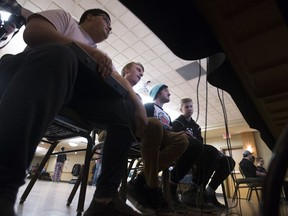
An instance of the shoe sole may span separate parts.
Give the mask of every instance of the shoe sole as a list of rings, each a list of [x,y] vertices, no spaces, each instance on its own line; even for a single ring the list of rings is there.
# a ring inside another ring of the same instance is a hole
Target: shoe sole
[[[152,209],[145,207],[132,197],[128,194],[126,194],[127,196],[127,198],[130,202],[137,210],[146,215],[152,216],[156,216],[155,211]]]

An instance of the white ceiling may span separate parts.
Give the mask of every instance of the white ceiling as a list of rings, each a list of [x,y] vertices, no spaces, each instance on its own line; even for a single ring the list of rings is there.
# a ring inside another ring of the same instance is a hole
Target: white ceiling
[[[106,41],[97,46],[106,52],[112,59],[118,71],[127,63],[131,61],[141,62],[145,68],[145,72],[141,83],[134,88],[141,94],[145,102],[151,100],[147,97],[147,92],[143,91],[146,82],[151,81],[147,86],[148,90],[154,85],[160,83],[164,83],[169,86],[171,94],[171,100],[169,104],[164,105],[164,109],[171,115],[172,120],[176,118],[179,114],[179,102],[182,97],[191,97],[194,102],[195,111],[193,117],[197,119],[197,110],[199,113],[198,124],[204,129],[207,124],[208,134],[220,136],[225,132],[223,114],[220,101],[219,101],[216,88],[206,83],[206,76],[202,75],[197,91],[198,78],[187,81],[178,74],[175,70],[192,62],[180,59],[171,52],[160,39],[155,36],[139,19],[117,0],[44,0],[17,0],[20,4],[34,12],[50,9],[63,9],[69,12],[78,20],[85,9],[100,8],[105,10],[110,14],[112,21],[112,33]],[[250,130],[238,109],[229,95],[224,92],[224,99],[230,131],[231,134]],[[0,56],[6,53],[16,53],[21,51],[26,46],[22,39],[23,27],[20,32],[15,37],[7,46],[0,51]],[[202,68],[206,69],[206,59],[201,59]],[[219,95],[223,96],[221,90]]]

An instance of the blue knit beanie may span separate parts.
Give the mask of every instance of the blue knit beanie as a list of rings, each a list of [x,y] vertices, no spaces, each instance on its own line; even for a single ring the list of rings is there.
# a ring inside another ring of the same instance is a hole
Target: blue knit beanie
[[[157,84],[159,85],[155,85],[149,92],[149,96],[154,100],[158,93],[162,90],[166,88],[168,88],[168,86],[164,84]]]

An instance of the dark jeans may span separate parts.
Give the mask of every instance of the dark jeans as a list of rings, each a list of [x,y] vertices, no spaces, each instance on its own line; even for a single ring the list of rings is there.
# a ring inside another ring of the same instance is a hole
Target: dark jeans
[[[84,118],[108,130],[107,139],[104,145],[102,164],[103,175],[99,179],[103,196],[116,195],[126,164],[128,152],[133,139],[132,133],[133,129],[133,107],[130,102],[125,100],[111,90],[93,73],[79,65],[75,55],[68,47],[52,44],[47,44],[23,52],[17,55],[2,58],[0,62],[0,171],[0,198],[15,201],[18,189],[24,182],[26,171],[30,164],[37,146],[43,136],[45,131],[55,116],[64,105],[72,108]],[[118,160],[114,163],[110,162]]]
[[[234,168],[235,162],[232,158],[223,154],[213,146],[207,144],[203,145],[202,143],[195,139],[189,139],[189,145],[185,152],[179,159],[176,163],[176,166],[172,169],[170,178],[172,182],[178,183],[187,174],[192,170],[193,172],[192,177],[192,181],[199,186],[204,186],[205,188],[211,177],[211,182],[208,184],[215,190],[229,175]]]
[[[187,174],[188,174],[192,167],[192,166],[196,164],[196,163],[200,158],[202,154],[203,150],[203,144],[199,141],[196,139],[187,139],[189,140],[189,144],[186,150],[182,155],[176,162],[176,164],[172,170],[171,171],[170,181],[177,183]]]
[[[206,144],[203,149],[203,153],[199,161],[196,165],[194,171],[192,175],[192,181],[199,186],[201,186],[205,188],[208,182],[209,182],[209,186],[215,190],[216,190],[221,183],[229,176],[235,165],[235,161],[230,157],[223,154],[217,149],[213,146]],[[211,177],[211,179],[210,183],[209,181],[210,179]]]

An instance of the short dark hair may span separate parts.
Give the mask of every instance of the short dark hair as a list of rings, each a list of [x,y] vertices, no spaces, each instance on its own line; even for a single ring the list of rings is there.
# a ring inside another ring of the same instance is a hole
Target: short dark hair
[[[92,16],[97,16],[106,15],[109,19],[110,20],[111,20],[109,14],[105,11],[101,9],[97,8],[95,9],[90,9],[85,11],[82,15],[80,19],[79,24],[83,23],[86,19],[89,14],[94,15]]]
[[[65,150],[65,147],[62,147],[60,148],[62,152],[63,151]]]
[[[129,69],[134,65],[139,65],[142,69],[144,72],[144,67],[141,63],[137,62],[130,62],[126,64],[123,68],[121,72],[121,74],[124,78],[125,74],[125,69]]]

